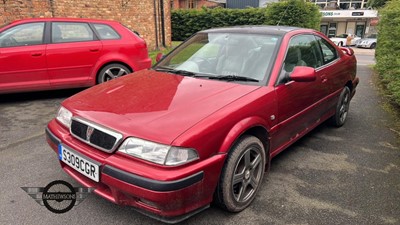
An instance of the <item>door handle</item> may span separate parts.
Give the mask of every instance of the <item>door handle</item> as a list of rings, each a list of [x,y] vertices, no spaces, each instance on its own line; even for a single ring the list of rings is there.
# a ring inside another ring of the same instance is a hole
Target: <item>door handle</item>
[[[42,52],[35,52],[31,54],[31,55],[35,57],[40,56],[44,55],[43,54]]]
[[[328,79],[327,76],[324,74],[325,75],[321,75],[321,79],[322,81],[320,82],[325,83],[329,80]]]
[[[95,52],[99,51],[99,48],[93,48],[89,49],[91,52]]]

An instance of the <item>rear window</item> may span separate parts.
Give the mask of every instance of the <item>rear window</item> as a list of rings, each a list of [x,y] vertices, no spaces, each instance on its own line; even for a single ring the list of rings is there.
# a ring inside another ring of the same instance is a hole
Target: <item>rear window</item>
[[[94,27],[99,35],[99,37],[101,40],[105,40],[120,39],[120,36],[111,26],[103,24],[93,24]]]

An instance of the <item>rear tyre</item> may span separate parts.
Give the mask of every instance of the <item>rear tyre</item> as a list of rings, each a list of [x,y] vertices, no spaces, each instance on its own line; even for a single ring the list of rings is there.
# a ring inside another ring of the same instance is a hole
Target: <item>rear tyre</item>
[[[110,64],[106,66],[99,72],[97,80],[97,83],[102,83],[116,78],[130,73],[132,72],[130,69],[123,65],[122,64],[114,63],[115,64]]]
[[[240,212],[250,205],[260,188],[265,170],[265,161],[266,159],[264,146],[259,139],[253,136],[247,136],[247,135],[240,138],[238,142],[233,147],[229,153],[228,157],[222,170],[220,179],[217,188],[215,196],[215,202],[224,209],[231,212]]]
[[[335,115],[331,117],[331,122],[334,126],[339,127],[343,126],[346,121],[349,109],[350,99],[350,89],[346,86],[345,86],[341,93],[339,97],[338,103],[337,103]]]
[[[370,49],[374,49],[376,47],[376,43],[372,43],[370,47]]]

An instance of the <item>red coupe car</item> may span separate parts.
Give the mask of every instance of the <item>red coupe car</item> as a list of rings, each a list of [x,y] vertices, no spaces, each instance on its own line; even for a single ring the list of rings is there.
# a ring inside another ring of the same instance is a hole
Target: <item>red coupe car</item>
[[[61,18],[55,19],[31,19],[19,20],[0,28],[0,93],[5,93],[68,88],[91,86],[135,71],[150,68],[151,64],[145,41],[133,32],[118,22],[99,20]]]
[[[95,188],[95,193],[117,204],[133,206],[141,212],[167,222],[177,222],[208,207],[213,201],[228,211],[238,212],[246,208],[254,199],[262,184],[263,176],[268,172],[272,158],[324,121],[329,119],[333,125],[340,127],[346,122],[350,101],[356,91],[359,80],[356,76],[356,59],[351,49],[338,47],[322,34],[314,30],[288,27],[260,26],[239,27],[212,29],[199,32],[163,58],[152,69],[136,72],[134,76],[127,76],[90,88],[64,101],[55,119],[49,123],[46,132],[48,143],[58,155],[61,166],[68,174],[85,186]]]

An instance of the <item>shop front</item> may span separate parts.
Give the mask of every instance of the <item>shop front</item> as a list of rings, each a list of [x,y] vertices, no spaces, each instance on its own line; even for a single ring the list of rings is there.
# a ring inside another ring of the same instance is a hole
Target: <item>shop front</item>
[[[376,10],[321,10],[322,18],[320,27],[320,31],[329,37],[333,37],[344,33],[349,34],[354,34],[359,37],[363,37],[367,34],[377,33],[376,25],[378,18],[378,14]]]

